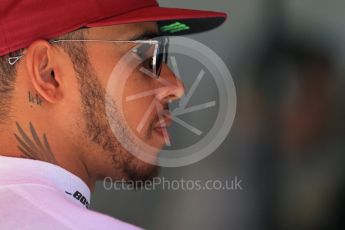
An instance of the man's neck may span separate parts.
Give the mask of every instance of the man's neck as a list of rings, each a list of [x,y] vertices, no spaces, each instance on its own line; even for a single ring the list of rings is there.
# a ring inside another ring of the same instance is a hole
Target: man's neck
[[[44,124],[37,122],[31,122],[19,121],[17,122],[13,122],[9,125],[2,125],[0,129],[1,130],[0,137],[0,155],[19,158],[30,159],[47,162],[61,167],[81,178],[87,185],[92,192],[94,190],[96,179],[91,176],[86,166],[78,156],[78,150],[73,150],[67,145],[65,140],[61,138],[61,135],[57,135],[58,131],[46,133],[44,130],[48,130]]]

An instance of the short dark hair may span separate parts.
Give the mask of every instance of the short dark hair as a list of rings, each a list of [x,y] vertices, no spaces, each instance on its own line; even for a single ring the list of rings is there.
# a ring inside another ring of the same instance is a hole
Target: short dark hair
[[[23,50],[19,50],[0,57],[0,123],[4,123],[7,116],[8,117],[11,110],[11,102],[16,81],[17,77],[17,63],[13,66],[9,64],[8,59],[10,57],[16,56],[20,54]],[[85,59],[87,54],[87,52],[84,43],[57,43],[58,46],[62,47],[65,52],[69,55],[74,65],[77,64],[78,60]],[[69,40],[78,39],[84,39],[86,35],[86,29],[80,29],[55,38],[53,39],[71,39]]]

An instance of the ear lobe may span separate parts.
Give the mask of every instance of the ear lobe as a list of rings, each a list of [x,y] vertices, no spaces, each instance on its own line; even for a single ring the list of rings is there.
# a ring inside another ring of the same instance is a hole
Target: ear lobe
[[[51,103],[56,103],[62,99],[63,95],[60,82],[61,78],[58,78],[54,70],[54,61],[55,55],[54,51],[48,42],[44,41],[36,41],[29,47],[26,56],[28,72],[32,83],[35,89],[40,96],[47,101]]]

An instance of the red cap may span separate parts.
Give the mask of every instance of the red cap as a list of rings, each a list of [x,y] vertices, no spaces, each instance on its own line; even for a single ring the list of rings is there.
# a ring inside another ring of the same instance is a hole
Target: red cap
[[[4,55],[28,46],[34,41],[38,39],[44,39],[48,40],[83,27],[96,27],[138,22],[157,21],[162,34],[167,35],[180,35],[200,32],[212,29],[220,25],[225,21],[227,17],[225,13],[184,9],[168,8],[159,7],[158,3],[154,0],[1,0],[0,7],[0,56]]]

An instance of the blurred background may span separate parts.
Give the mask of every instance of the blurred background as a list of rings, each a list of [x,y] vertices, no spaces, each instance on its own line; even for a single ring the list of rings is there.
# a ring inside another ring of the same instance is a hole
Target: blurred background
[[[243,180],[243,191],[164,191],[159,189],[152,191],[106,191],[102,183],[98,184],[92,198],[92,209],[102,212],[146,229],[239,229],[345,229],[345,167],[343,166],[345,158],[345,104],[343,100],[345,96],[345,30],[343,25],[345,20],[345,0],[191,0],[187,1],[175,0],[160,0],[161,6],[192,8],[227,12],[230,18],[223,26],[210,32],[189,36],[206,45],[221,57],[231,71],[237,91],[237,114],[231,131],[221,146],[213,154],[201,161],[192,165],[176,168],[162,168],[161,177],[173,179],[185,178],[195,180],[217,179],[222,180],[230,179],[236,176]],[[182,73],[192,67],[188,66],[181,69]],[[200,115],[196,114],[192,119],[200,119]]]

